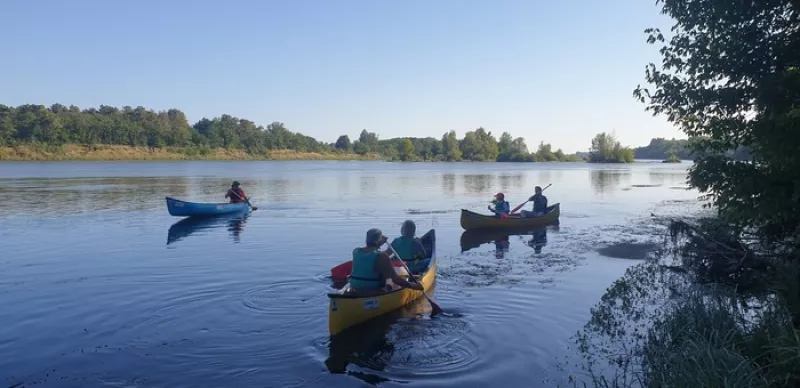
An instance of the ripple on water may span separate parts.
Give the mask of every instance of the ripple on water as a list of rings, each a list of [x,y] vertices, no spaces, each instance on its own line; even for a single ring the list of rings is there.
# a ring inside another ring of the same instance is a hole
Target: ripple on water
[[[293,279],[257,286],[246,291],[242,296],[241,305],[252,314],[269,316],[270,320],[278,320],[283,324],[305,323],[314,317],[313,309],[319,306],[326,296],[328,290],[317,287],[318,277]]]
[[[312,345],[319,353],[326,353],[325,365],[331,373],[346,373],[360,379],[407,381],[421,377],[434,378],[452,375],[462,375],[482,360],[477,345],[470,335],[471,324],[463,317],[447,317],[431,318],[416,316],[428,304],[420,298],[407,307],[353,328],[333,337],[321,337],[312,341]],[[353,372],[353,367],[367,373]]]

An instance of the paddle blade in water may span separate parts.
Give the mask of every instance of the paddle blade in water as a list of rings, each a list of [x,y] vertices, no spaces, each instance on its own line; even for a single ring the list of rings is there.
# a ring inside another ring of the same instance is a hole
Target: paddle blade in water
[[[426,293],[425,296],[428,300],[432,308],[431,316],[432,315],[442,314],[444,312],[442,308],[431,298]]]

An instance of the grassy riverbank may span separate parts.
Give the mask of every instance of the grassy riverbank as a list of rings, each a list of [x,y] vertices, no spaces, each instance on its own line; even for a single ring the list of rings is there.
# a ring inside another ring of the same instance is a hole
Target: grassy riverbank
[[[230,150],[222,148],[186,148],[174,147],[158,148],[136,147],[117,145],[94,145],[90,146],[74,145],[53,146],[43,145],[24,145],[15,147],[0,147],[0,161],[147,161],[192,160],[377,160],[381,158],[376,154],[359,155],[354,153],[334,153],[300,152],[289,150],[273,150],[260,154],[251,154],[241,150]]]

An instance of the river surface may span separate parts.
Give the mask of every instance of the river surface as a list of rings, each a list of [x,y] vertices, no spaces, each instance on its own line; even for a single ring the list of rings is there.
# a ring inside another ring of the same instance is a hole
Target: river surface
[[[112,162],[0,163],[0,386],[91,387],[347,387],[376,385],[390,387],[527,387],[550,386],[566,377],[558,365],[575,353],[573,339],[608,286],[645,255],[660,238],[650,215],[679,215],[696,207],[696,192],[686,190],[686,164],[637,163],[629,165],[595,165],[580,163],[450,163],[315,162]],[[330,268],[349,259],[353,248],[363,245],[366,229],[379,227],[391,238],[399,235],[401,223],[408,218],[417,222],[417,235],[436,229],[439,268],[433,297],[454,316],[429,317],[430,306],[422,300],[332,341],[327,328]],[[562,203],[559,224],[522,235],[465,234],[459,224],[460,208],[483,212],[496,192],[504,192],[513,207],[551,182],[545,193],[551,204]],[[166,212],[165,195],[193,201],[220,202],[232,179],[241,181],[257,210],[244,219],[226,219],[197,224],[180,224]]]

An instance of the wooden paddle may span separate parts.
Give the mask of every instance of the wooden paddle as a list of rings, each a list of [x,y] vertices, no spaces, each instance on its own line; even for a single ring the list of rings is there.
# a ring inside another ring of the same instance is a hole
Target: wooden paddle
[[[509,214],[513,214],[515,213],[526,204],[531,200],[529,199],[523,203],[514,208]],[[553,184],[548,184],[547,186],[542,189],[542,192],[552,185]]]
[[[246,203],[250,206],[253,211],[259,210],[258,209],[258,208],[254,206],[249,202],[249,198],[245,197],[244,199]],[[231,193],[237,197],[237,198],[242,199],[235,191],[231,191]]]
[[[423,290],[422,292],[423,294],[431,305],[432,309],[431,315],[439,314],[444,312],[442,308]],[[393,253],[402,264],[405,269],[408,273],[410,279],[419,284],[419,283],[413,275],[405,263],[400,256],[395,250],[390,243],[388,245]]]

